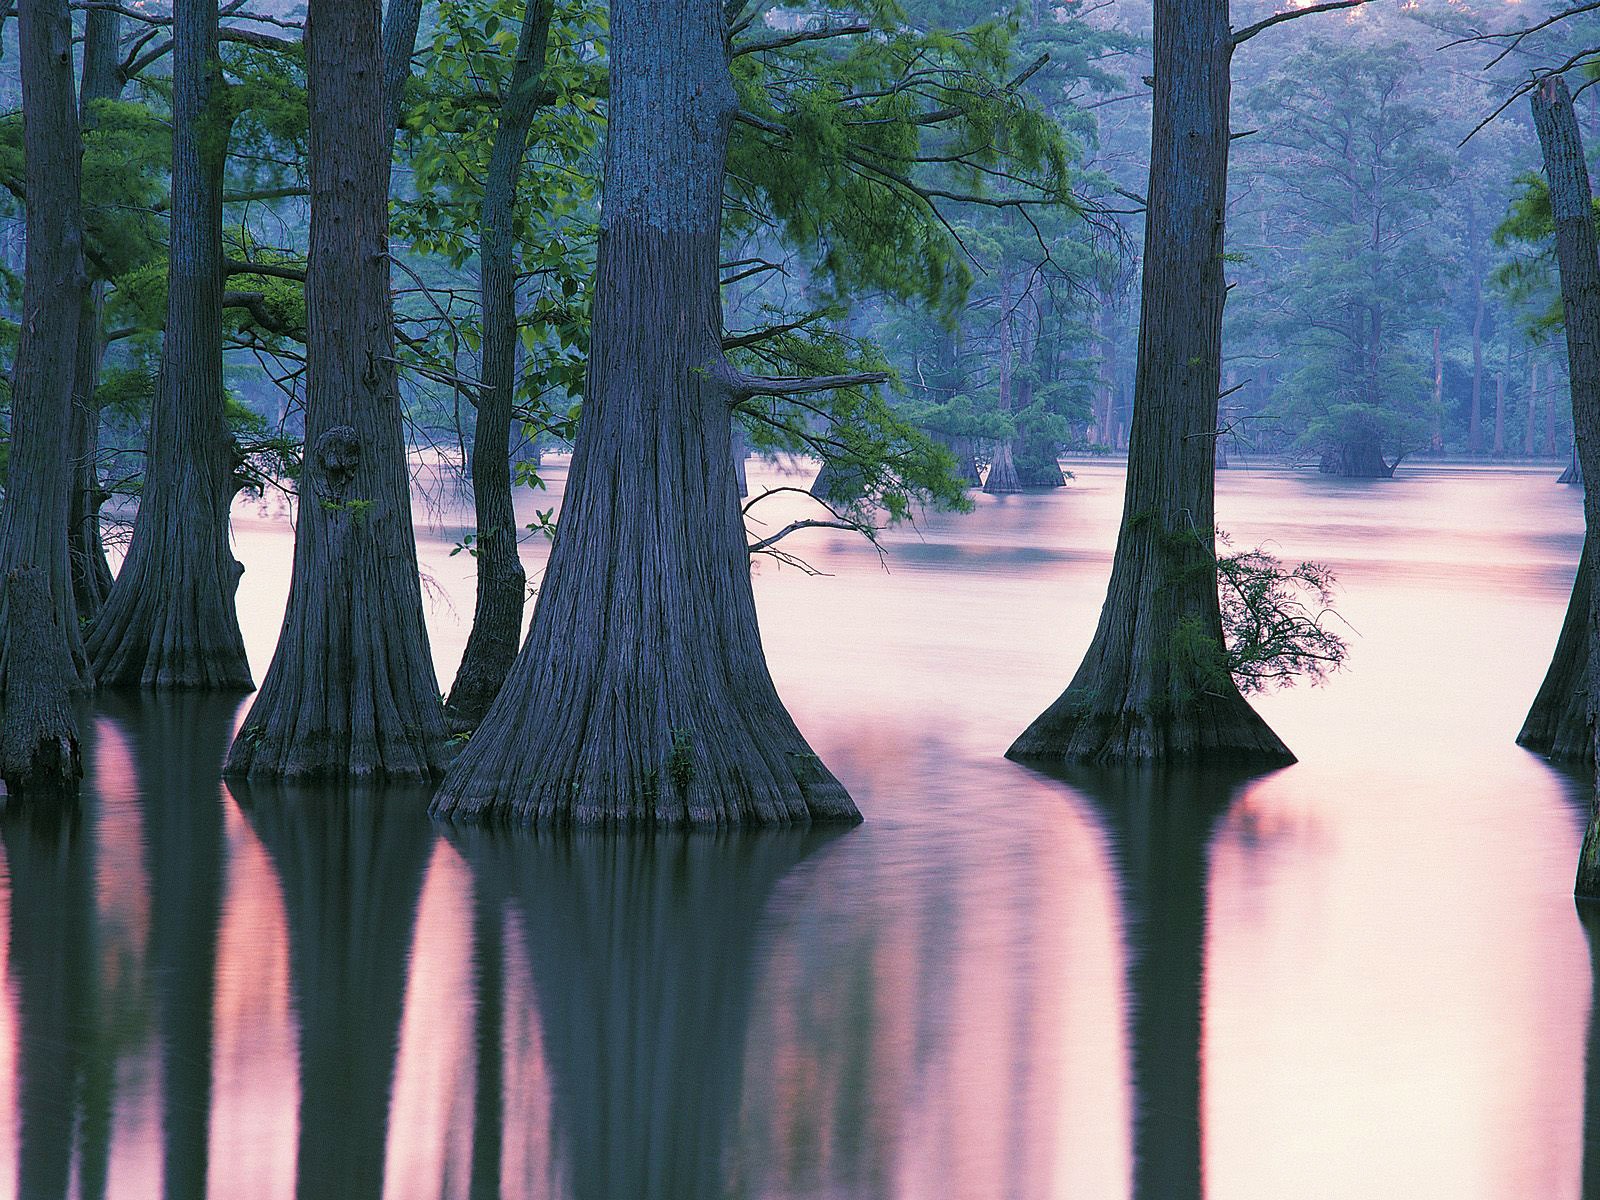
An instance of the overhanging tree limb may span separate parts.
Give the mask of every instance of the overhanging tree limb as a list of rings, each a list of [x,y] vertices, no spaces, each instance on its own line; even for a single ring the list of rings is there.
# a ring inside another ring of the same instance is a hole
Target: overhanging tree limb
[[[1319,13],[1357,7],[1370,2],[1370,0],[1330,0],[1326,2],[1280,12],[1233,33],[1231,43],[1235,48],[1272,26],[1298,18]]]

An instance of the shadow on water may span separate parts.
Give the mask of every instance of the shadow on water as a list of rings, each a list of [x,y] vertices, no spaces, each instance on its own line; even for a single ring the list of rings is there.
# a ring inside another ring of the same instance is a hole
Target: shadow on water
[[[481,1048],[499,1046],[505,934],[524,937],[552,1090],[551,1140],[564,1188],[571,1200],[712,1200],[728,1192],[727,1153],[738,1124],[747,1034],[761,956],[763,915],[781,879],[842,830],[637,836],[515,834],[469,829],[451,835],[473,871],[478,900],[480,1004],[476,1041]],[[472,1196],[497,1196],[500,1129],[504,1105],[495,1053],[479,1055]]]
[[[1073,768],[1047,773],[1087,799],[1104,829],[1120,883],[1127,968],[1127,1020],[1133,1100],[1133,1195],[1136,1200],[1198,1200],[1204,1193],[1202,1109],[1202,1038],[1209,847],[1214,831],[1245,783],[1260,776],[1244,771],[1134,768],[1124,769]]]
[[[386,787],[380,794],[326,789],[264,787],[230,782],[229,786],[273,864],[281,886],[288,929],[291,987],[298,1029],[299,1098],[296,1200],[376,1200],[384,1194],[384,1170],[391,1096],[413,935],[423,879],[436,834],[426,815],[427,789]]]

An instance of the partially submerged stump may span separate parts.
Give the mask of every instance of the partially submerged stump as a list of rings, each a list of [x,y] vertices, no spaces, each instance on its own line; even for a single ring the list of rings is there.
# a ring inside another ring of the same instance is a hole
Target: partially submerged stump
[[[32,796],[47,797],[75,795],[82,773],[76,721],[70,702],[71,682],[63,672],[59,655],[53,650],[59,638],[53,627],[54,615],[48,575],[42,567],[26,566],[13,570],[6,580],[5,681],[3,715],[0,719],[0,774],[11,797]]]

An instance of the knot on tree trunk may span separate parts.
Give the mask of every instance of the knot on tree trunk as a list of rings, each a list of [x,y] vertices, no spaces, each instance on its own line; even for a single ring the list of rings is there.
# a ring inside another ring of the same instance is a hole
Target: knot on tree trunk
[[[335,499],[341,497],[353,478],[361,460],[361,444],[357,431],[349,425],[338,425],[328,429],[317,438],[313,449],[327,495]]]

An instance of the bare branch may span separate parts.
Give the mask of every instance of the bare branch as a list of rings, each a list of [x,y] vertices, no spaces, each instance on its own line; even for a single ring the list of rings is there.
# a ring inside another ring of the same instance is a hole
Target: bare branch
[[[1326,2],[1280,12],[1273,15],[1234,33],[1231,45],[1235,48],[1270,27],[1287,21],[1314,14],[1357,7],[1370,2],[1370,0],[1328,0]]]
[[[757,40],[734,46],[730,55],[735,57],[747,54],[767,52],[806,42],[872,32],[872,25],[862,22],[853,24],[798,31],[777,36]]]
[[[868,372],[823,376],[797,377],[763,377],[730,370],[730,380],[735,396],[740,399],[758,395],[779,396],[799,395],[813,392],[882,384],[890,378],[885,372]]]

